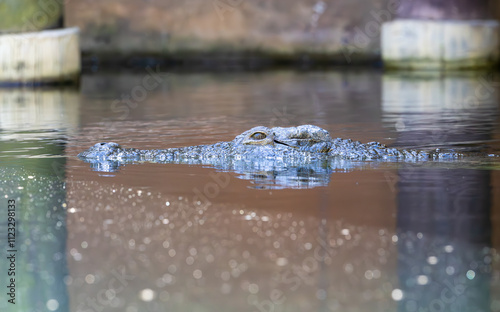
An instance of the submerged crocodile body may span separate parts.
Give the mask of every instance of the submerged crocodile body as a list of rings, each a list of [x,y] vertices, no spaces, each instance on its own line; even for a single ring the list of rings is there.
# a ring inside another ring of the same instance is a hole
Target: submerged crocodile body
[[[362,143],[355,141],[337,138],[333,140],[327,130],[311,125],[284,128],[280,127],[269,128],[265,127],[256,127],[244,132],[231,141],[215,143],[215,144],[153,150],[144,150],[133,148],[124,148],[116,143],[98,143],[77,156],[90,164],[94,170],[108,172],[117,171],[119,167],[126,164],[147,162],[209,165],[220,170],[239,173],[241,178],[251,180],[259,184],[268,184],[300,188],[328,185],[331,172],[349,170],[355,167],[362,167],[370,162],[359,162],[363,160],[400,161],[411,162],[433,160],[454,160],[462,158],[462,154],[453,152],[444,153],[437,150],[427,151],[390,148],[378,142]]]

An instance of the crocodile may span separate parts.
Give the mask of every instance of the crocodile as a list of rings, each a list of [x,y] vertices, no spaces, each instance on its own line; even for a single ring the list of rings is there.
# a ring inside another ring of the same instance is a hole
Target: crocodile
[[[111,142],[98,143],[78,155],[79,158],[91,164],[92,170],[108,172],[118,171],[119,167],[126,164],[147,162],[154,163],[170,163],[200,165],[208,165],[224,171],[231,171],[241,174],[243,178],[262,184],[279,184],[286,187],[310,187],[328,184],[330,175],[333,171],[347,171],[355,167],[363,167],[364,160],[381,161],[402,161],[409,162],[455,160],[462,158],[463,154],[452,151],[446,152],[436,149],[430,151],[392,148],[378,142],[361,143],[350,139],[332,138],[327,130],[313,125],[302,125],[294,127],[276,127],[270,128],[262,126],[255,127],[240,134],[231,141],[212,144],[173,148],[146,150],[123,147],[117,143]]]
[[[295,127],[278,127],[270,128],[262,126],[255,127],[240,134],[234,140],[226,142],[219,142],[214,144],[152,150],[142,150],[134,148],[124,148],[115,142],[98,143],[77,156],[85,161],[98,160],[140,161],[183,163],[204,163],[211,164],[215,158],[223,160],[230,158],[253,160],[262,159],[284,160],[291,163],[307,160],[333,157],[352,160],[405,160],[409,161],[426,160],[453,159],[461,158],[463,154],[455,152],[443,152],[438,149],[429,151],[409,149],[401,149],[391,148],[378,142],[363,143],[349,139],[332,138],[327,130],[313,125],[303,125]]]

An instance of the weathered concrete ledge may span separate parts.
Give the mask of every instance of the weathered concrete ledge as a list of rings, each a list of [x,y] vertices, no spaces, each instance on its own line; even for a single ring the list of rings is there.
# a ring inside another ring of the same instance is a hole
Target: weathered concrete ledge
[[[499,23],[494,20],[419,20],[401,19],[384,23],[382,30],[382,57],[386,68],[393,69],[436,70],[454,70],[487,68],[498,64],[499,58]]]
[[[52,83],[78,81],[81,69],[79,41],[79,28],[68,28],[66,29],[48,30],[36,32],[12,34],[4,34],[0,35],[0,84],[19,84],[42,83]]]

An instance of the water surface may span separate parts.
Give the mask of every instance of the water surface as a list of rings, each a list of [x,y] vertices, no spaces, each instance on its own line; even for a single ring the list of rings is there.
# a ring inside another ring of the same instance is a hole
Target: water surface
[[[167,73],[154,77],[144,73],[84,75],[80,90],[0,90],[0,150],[0,196],[18,199],[19,247],[18,268],[23,285],[16,290],[23,309],[17,310],[0,300],[1,311],[166,311],[500,311],[499,162],[496,157],[476,157],[453,163],[400,163],[352,162],[333,171],[322,185],[282,183],[269,172],[238,173],[224,172],[208,166],[144,163],[124,166],[115,172],[95,172],[75,155],[99,141],[113,141],[132,148],[165,148],[227,141],[253,126],[290,126],[311,123],[329,130],[332,136],[364,141],[378,141],[398,147],[437,147],[500,154],[500,133],[498,92],[493,75],[478,73],[439,77],[406,76],[369,71],[221,73]]]

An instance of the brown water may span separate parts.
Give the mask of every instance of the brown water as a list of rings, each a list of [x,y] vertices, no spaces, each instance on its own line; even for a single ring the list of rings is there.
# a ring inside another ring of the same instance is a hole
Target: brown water
[[[147,163],[123,166],[116,172],[93,172],[88,164],[76,158],[77,154],[99,141],[114,141],[128,147],[157,148],[203,144],[232,140],[236,135],[256,125],[279,126],[314,124],[327,129],[333,136],[363,141],[378,141],[398,147],[443,147],[463,150],[483,148],[489,153],[500,154],[500,132],[498,90],[495,77],[480,73],[441,77],[412,77],[368,71],[281,72],[196,74],[172,73],[150,77],[145,73],[84,75],[80,90],[0,90],[0,182],[3,211],[11,197],[17,200],[17,306],[9,305],[5,294],[0,302],[0,311],[431,311],[500,311],[500,160],[496,157],[474,157],[457,163],[395,163],[355,162],[328,175],[324,186],[282,183],[269,172],[238,173],[221,171],[207,166]],[[6,269],[9,261],[2,255],[0,265]],[[117,101],[135,95],[134,102]],[[7,231],[3,222],[0,231],[5,238]]]

